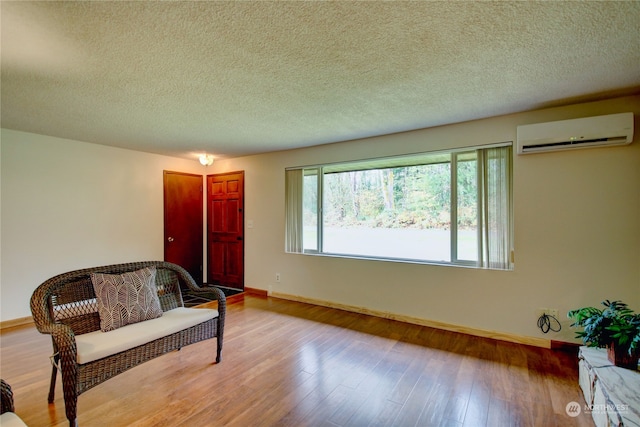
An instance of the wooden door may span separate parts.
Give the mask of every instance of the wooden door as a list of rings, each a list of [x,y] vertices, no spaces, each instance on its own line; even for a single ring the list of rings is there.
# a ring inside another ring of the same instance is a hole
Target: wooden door
[[[207,215],[208,276],[208,283],[244,290],[244,284],[244,171],[207,176]]]
[[[202,283],[203,273],[203,176],[177,172],[164,171],[164,260],[180,265],[188,271],[197,283]]]

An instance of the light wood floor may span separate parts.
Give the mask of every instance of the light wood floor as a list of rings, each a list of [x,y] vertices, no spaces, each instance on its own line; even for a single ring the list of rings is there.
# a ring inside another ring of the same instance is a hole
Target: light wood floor
[[[272,298],[248,296],[229,305],[222,364],[214,365],[215,339],[186,347],[137,367],[82,394],[78,403],[78,420],[80,426],[374,426],[593,426],[591,419],[583,413],[574,419],[566,415],[565,406],[572,401],[585,405],[578,384],[576,356],[570,352],[554,351],[501,342]],[[31,427],[67,425],[59,378],[55,404],[47,405],[51,346],[49,336],[41,335],[31,326],[4,331],[1,336],[1,375],[13,388],[17,414]]]

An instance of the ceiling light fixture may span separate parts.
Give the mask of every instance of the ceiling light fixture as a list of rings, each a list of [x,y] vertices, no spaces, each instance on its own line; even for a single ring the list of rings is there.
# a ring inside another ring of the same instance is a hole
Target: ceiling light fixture
[[[212,165],[214,161],[214,157],[213,155],[209,155],[205,153],[206,154],[201,154],[199,157],[199,162],[204,166],[208,166]]]

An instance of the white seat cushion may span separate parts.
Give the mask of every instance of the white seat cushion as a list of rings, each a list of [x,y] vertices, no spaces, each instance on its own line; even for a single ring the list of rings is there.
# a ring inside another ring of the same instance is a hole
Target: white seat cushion
[[[96,331],[76,336],[77,352],[77,360],[79,364],[85,364],[147,343],[172,334],[212,319],[218,317],[218,310],[212,309],[179,307],[175,309],[164,312],[162,317],[128,325],[108,332]]]
[[[6,412],[0,415],[0,425],[3,427],[28,427],[15,413],[11,412]]]

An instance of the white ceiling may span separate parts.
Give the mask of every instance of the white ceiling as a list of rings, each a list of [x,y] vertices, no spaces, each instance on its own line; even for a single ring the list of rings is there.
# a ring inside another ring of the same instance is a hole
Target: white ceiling
[[[640,93],[640,2],[195,2],[13,2],[1,1],[1,125],[6,128],[186,158],[204,150],[225,158],[321,144],[434,126],[624,94]]]

